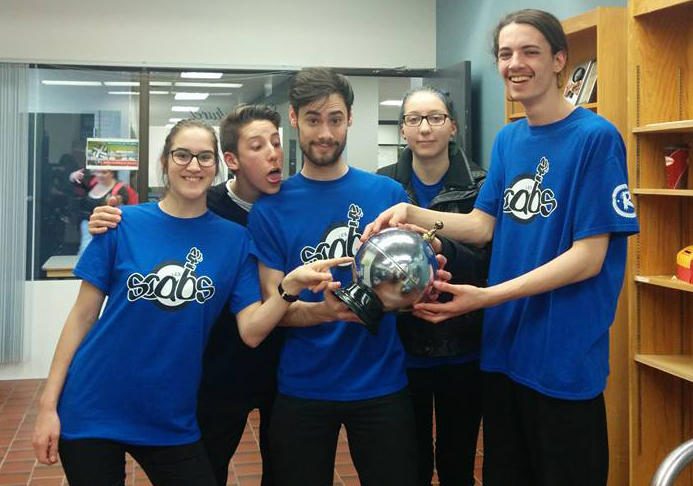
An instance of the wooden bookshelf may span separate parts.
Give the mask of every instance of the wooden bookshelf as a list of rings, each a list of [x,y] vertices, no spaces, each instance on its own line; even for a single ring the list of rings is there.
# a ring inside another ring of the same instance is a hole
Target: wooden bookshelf
[[[693,284],[677,279],[674,275],[662,275],[650,276],[636,275],[634,278],[635,281],[641,283],[651,285],[678,290],[686,292],[693,292]]]
[[[635,18],[660,11],[669,9],[675,6],[688,4],[689,0],[641,0],[633,3],[637,3],[632,9],[632,16]]]
[[[693,197],[693,190],[689,189],[664,189],[642,188],[635,188],[632,192],[636,195],[668,196],[687,197]]]
[[[635,361],[673,376],[680,378],[689,382],[693,382],[693,356],[687,355],[635,355]]]
[[[677,121],[658,123],[654,123],[644,126],[634,127],[631,132],[636,133],[686,133],[693,132],[693,120],[681,120]]]
[[[693,436],[693,285],[676,279],[676,254],[682,248],[693,243],[693,180],[689,171],[686,189],[667,189],[664,165],[664,150],[668,145],[686,143],[693,145],[693,0],[630,0],[628,6],[628,157],[632,191],[642,232],[629,245],[629,267],[633,277],[629,285],[630,367],[630,486],[648,486],[660,462],[676,447]],[[676,482],[677,486],[693,486],[692,468],[687,468]]]

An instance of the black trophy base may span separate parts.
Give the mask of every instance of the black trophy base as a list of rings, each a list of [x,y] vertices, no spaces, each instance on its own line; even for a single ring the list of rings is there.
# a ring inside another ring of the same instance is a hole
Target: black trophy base
[[[350,285],[345,288],[340,288],[335,291],[335,295],[355,313],[361,320],[366,329],[373,335],[378,335],[379,327],[384,311],[382,302],[372,289],[359,284],[353,281]]]

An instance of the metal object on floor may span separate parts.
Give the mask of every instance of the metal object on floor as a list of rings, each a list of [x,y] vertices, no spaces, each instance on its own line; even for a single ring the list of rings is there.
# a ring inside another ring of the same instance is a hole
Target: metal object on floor
[[[674,449],[662,462],[655,473],[650,484],[652,486],[672,486],[681,472],[693,459],[693,438]]]

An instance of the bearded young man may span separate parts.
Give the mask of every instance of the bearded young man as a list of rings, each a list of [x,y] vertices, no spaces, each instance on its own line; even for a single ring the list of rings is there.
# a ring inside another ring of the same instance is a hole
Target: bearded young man
[[[393,313],[386,313],[375,336],[371,335],[352,313],[327,289],[323,294],[303,293],[286,299],[301,298],[292,305],[284,321],[287,327],[278,371],[278,390],[270,431],[270,441],[276,482],[280,485],[321,486],[332,484],[336,446],[341,424],[347,431],[350,451],[362,485],[381,486],[386,484],[415,485],[416,459],[414,417],[404,364],[404,351],[397,335]],[[292,80],[290,88],[290,122],[298,131],[304,164],[300,173],[284,182],[278,194],[260,198],[251,211],[248,226],[259,250],[260,277],[265,298],[277,292],[283,275],[300,265],[334,256],[353,256],[363,227],[389,206],[409,200],[402,186],[393,180],[348,166],[343,156],[348,128],[352,122],[353,91],[346,78],[328,69],[313,68],[300,70]],[[333,271],[334,279],[345,285],[351,280],[351,268],[347,266]]]

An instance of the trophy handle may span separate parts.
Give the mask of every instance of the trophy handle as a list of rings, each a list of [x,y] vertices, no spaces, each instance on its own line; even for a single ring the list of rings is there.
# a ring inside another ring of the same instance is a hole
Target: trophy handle
[[[437,231],[443,228],[445,226],[444,225],[442,221],[436,221],[433,228],[422,235],[422,237],[426,242],[431,243],[435,237]]]

